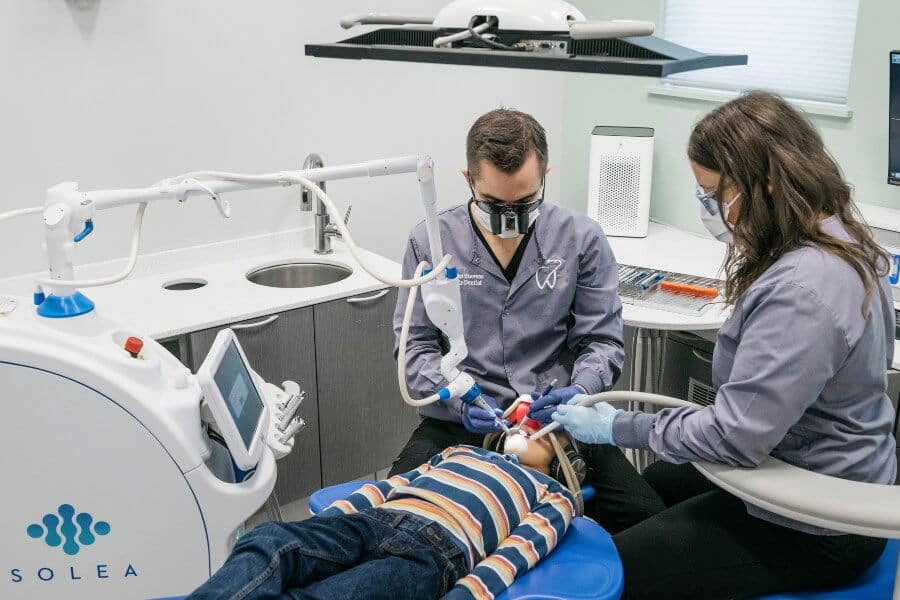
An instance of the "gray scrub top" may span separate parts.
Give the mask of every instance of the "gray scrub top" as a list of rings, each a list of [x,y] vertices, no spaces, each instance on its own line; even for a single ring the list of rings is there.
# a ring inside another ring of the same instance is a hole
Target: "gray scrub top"
[[[444,252],[452,255],[460,276],[465,335],[469,354],[458,368],[471,375],[486,393],[504,407],[521,394],[541,389],[557,378],[557,388],[578,382],[591,394],[611,388],[620,374],[624,358],[622,308],[617,292],[617,262],[599,224],[566,208],[543,204],[514,280],[510,283],[474,231],[466,204],[440,212],[439,219]],[[417,298],[408,340],[406,377],[411,395],[421,398],[432,394],[447,383],[440,373],[440,360],[446,344],[441,333],[426,316],[421,296]],[[403,263],[403,277],[411,277],[420,260],[433,264],[424,223],[420,223],[411,233]],[[436,403],[419,409],[422,415],[459,423],[461,411],[459,399],[448,404]],[[401,288],[394,316],[395,355],[409,291]]]
[[[751,285],[719,332],[713,359],[713,383],[717,390],[716,402],[710,407],[667,409],[653,415],[633,412],[617,413],[612,435],[619,446],[650,448],[662,459],[674,463],[701,461],[747,467],[759,465],[769,455],[807,470],[855,481],[892,484],[896,475],[896,444],[893,434],[894,410],[887,392],[887,372],[893,360],[894,320],[891,290],[886,276],[876,285],[864,316],[865,289],[858,274],[846,261],[816,246],[806,245],[785,254]],[[826,531],[796,523],[749,505],[749,513],[799,529],[819,533]],[[823,231],[847,241],[852,239],[836,215],[821,222]]]

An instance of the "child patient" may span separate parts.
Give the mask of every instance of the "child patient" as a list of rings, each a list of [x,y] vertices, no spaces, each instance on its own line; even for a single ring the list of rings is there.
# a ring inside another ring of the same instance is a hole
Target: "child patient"
[[[574,514],[574,496],[561,484],[547,475],[554,452],[547,439],[523,442],[521,437],[517,443],[506,445],[511,454],[504,455],[471,446],[452,446],[411,472],[366,485],[345,500],[335,502],[317,517],[301,522],[263,524],[241,538],[223,566],[188,599],[336,599],[493,598],[555,548],[564,535]]]

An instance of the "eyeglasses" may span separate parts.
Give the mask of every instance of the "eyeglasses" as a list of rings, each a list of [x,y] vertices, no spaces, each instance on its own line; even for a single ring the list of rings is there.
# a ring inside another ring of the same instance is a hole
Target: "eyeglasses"
[[[542,178],[540,188],[534,193],[514,201],[505,201],[488,196],[483,195],[477,192],[471,179],[468,182],[473,200],[479,208],[492,213],[501,213],[513,209],[517,211],[524,210],[530,212],[539,207],[544,202],[545,186],[545,178]]]

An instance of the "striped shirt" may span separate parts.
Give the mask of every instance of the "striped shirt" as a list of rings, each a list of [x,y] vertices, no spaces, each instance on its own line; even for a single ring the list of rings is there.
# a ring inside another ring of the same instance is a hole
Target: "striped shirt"
[[[334,503],[320,514],[324,517],[347,514],[374,507],[403,511],[434,521],[454,537],[467,552],[471,572],[458,581],[446,598],[492,599],[553,550],[567,530],[574,513],[574,501],[568,490],[552,478],[521,466],[500,454],[472,446],[452,446],[413,471],[371,484],[367,484],[348,498]]]

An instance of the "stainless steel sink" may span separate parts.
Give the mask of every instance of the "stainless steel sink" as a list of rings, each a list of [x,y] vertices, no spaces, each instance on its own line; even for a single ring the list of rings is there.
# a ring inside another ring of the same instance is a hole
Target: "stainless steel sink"
[[[270,287],[285,288],[302,288],[322,286],[341,281],[352,274],[352,269],[334,264],[309,262],[293,262],[283,264],[271,265],[253,270],[246,276],[249,281],[256,284]]]

